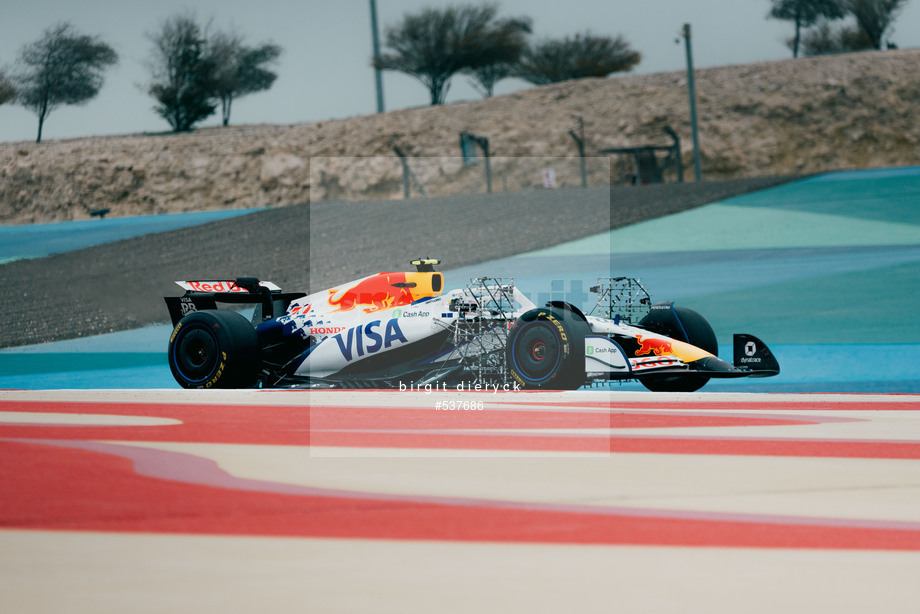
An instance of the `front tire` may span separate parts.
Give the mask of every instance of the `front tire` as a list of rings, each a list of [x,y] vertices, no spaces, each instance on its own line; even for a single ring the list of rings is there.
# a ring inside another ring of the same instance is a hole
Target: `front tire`
[[[190,313],[181,319],[171,335],[168,348],[168,361],[173,376],[183,388],[250,388],[256,383],[260,363],[258,335],[248,320],[236,312],[217,310],[204,310]]]
[[[519,317],[510,329],[506,349],[506,364],[514,380],[522,389],[540,389],[573,390],[579,388],[585,381],[584,361],[584,344],[586,324],[571,311],[546,307],[530,310]]]
[[[718,355],[718,344],[716,336],[711,326],[705,318],[697,312],[683,307],[673,307],[676,322],[667,321],[654,326],[654,331],[672,338],[685,341],[714,355]],[[704,386],[709,380],[709,376],[695,373],[672,375],[652,375],[640,379],[641,383],[649,390],[655,392],[695,392]],[[644,318],[640,326],[649,324]]]

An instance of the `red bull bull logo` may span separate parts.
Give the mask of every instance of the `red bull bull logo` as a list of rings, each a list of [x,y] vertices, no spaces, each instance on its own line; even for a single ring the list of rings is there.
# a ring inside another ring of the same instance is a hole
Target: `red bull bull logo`
[[[672,344],[670,340],[657,338],[647,337],[640,335],[636,338],[640,345],[639,349],[635,352],[635,356],[651,355],[652,354],[659,356],[672,353]]]
[[[333,311],[349,311],[362,306],[365,313],[373,313],[385,309],[412,304],[414,297],[407,281],[405,273],[382,273],[362,280],[350,288],[329,290],[328,304],[338,308]]]

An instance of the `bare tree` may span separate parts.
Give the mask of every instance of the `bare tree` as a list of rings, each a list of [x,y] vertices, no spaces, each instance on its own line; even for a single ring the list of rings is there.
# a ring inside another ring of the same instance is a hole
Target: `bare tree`
[[[909,0],[842,0],[847,11],[854,16],[859,27],[869,40],[873,49],[881,49],[884,42],[884,36],[900,12],[906,5]]]
[[[83,104],[97,95],[103,83],[103,70],[117,62],[117,54],[112,48],[98,38],[78,33],[70,23],[60,23],[45,30],[39,40],[24,47],[21,51],[13,81],[17,102],[36,113],[38,120],[37,142],[41,141],[44,122],[52,110],[63,104]]]
[[[265,67],[276,61],[282,51],[281,47],[272,43],[264,43],[255,47],[246,46],[239,34],[219,32],[209,38],[207,52],[215,71],[213,77],[215,92],[221,103],[222,122],[224,126],[228,126],[233,100],[248,94],[269,89],[277,78],[277,74]]]
[[[515,75],[537,85],[589,77],[604,77],[612,73],[630,70],[641,61],[641,54],[631,49],[623,37],[594,36],[589,33],[561,39],[550,39],[529,47],[524,53],[515,70]]]
[[[213,76],[215,71],[212,59],[206,55],[206,41],[201,28],[193,16],[186,14],[174,16],[166,20],[158,31],[147,35],[153,46],[148,64],[153,78],[146,91],[158,102],[154,110],[169,123],[175,133],[192,130],[196,124],[213,114],[216,109]]]
[[[376,69],[403,72],[416,78],[429,89],[431,104],[444,104],[451,79],[457,73],[468,70],[472,71],[488,65],[514,60],[514,55],[502,56],[508,47],[495,44],[511,30],[524,24],[529,28],[529,19],[497,20],[498,6],[493,4],[478,6],[463,6],[440,9],[425,9],[416,14],[407,14],[399,24],[386,29],[385,44],[391,51],[383,54],[373,63]]]
[[[795,33],[790,45],[794,58],[798,57],[803,28],[811,27],[823,19],[838,19],[844,16],[845,12],[840,0],[771,0],[772,7],[767,17],[794,22],[795,28]]]

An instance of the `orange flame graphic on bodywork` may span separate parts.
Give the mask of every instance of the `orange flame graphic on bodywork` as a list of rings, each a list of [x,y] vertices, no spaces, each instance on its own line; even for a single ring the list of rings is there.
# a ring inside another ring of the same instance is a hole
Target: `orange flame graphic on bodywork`
[[[337,307],[336,311],[350,311],[359,306],[364,306],[364,313],[371,313],[390,308],[410,304],[413,300],[411,288],[395,286],[392,284],[406,284],[406,273],[383,273],[378,275],[365,278],[355,285],[344,290],[338,289],[329,290],[328,304]]]
[[[360,280],[350,287],[341,287],[328,290],[328,305],[335,307],[334,312],[349,311],[361,306],[366,314],[383,310],[408,305],[420,298],[439,295],[443,284],[441,274],[436,272],[385,272]]]

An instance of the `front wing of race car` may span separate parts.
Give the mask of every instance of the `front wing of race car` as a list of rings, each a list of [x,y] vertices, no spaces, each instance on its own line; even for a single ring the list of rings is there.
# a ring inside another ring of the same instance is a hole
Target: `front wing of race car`
[[[637,378],[649,373],[698,373],[717,378],[764,377],[778,375],[780,371],[778,362],[767,345],[751,334],[734,334],[734,362],[729,363],[716,356],[707,353],[688,359],[682,359],[672,348],[666,353],[629,357],[615,341],[605,336],[588,336],[585,341],[585,370],[587,379],[605,374],[612,379]]]
[[[642,356],[627,357],[623,349],[612,339],[606,336],[594,335],[585,338],[585,373],[635,374],[651,371],[694,371],[708,374],[712,377],[765,377],[777,375],[780,370],[778,363],[768,346],[755,336],[748,334],[735,334],[733,338],[733,363],[729,363],[696,347],[672,339],[664,341],[665,349]],[[674,346],[686,346],[683,350]]]

